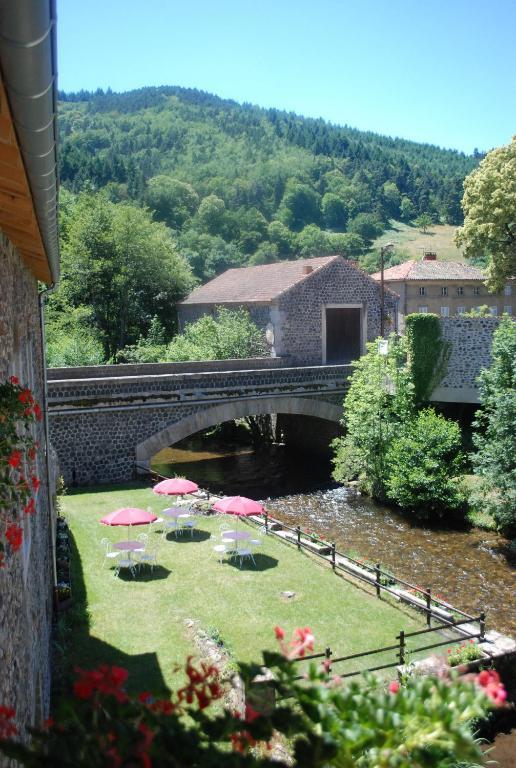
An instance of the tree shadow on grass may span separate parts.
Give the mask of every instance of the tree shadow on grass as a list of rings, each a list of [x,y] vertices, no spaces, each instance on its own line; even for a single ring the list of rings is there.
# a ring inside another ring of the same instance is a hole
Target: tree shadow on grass
[[[94,636],[91,632],[91,618],[89,612],[81,558],[73,536],[70,531],[72,587],[73,603],[69,610],[59,614],[54,625],[53,642],[53,704],[61,697],[70,695],[75,678],[75,667],[88,670],[104,664],[122,667],[128,670],[129,675],[126,687],[128,691],[134,693],[147,690],[164,697],[171,693],[165,682],[157,656],[154,652],[130,654]],[[167,578],[170,571],[161,567],[154,567],[154,578]],[[148,568],[149,573],[139,578],[142,580],[152,580],[153,575]],[[106,568],[106,576],[111,579],[111,575]]]
[[[241,565],[238,557],[234,557],[230,559],[225,560],[225,563],[241,571],[253,571],[257,572],[271,569],[277,567],[279,562],[276,558],[261,553],[254,554],[254,562],[248,557],[244,559]]]

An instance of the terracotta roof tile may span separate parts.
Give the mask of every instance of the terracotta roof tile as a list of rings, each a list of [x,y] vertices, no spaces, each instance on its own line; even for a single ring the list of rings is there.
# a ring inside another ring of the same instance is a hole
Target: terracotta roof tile
[[[485,274],[479,268],[469,265],[456,262],[413,260],[394,266],[384,270],[384,281],[420,280],[474,280],[485,281]],[[379,271],[371,276],[376,280],[380,280],[381,276]]]
[[[333,261],[342,257],[336,256],[315,257],[316,258],[277,262],[272,264],[249,267],[230,269],[204,285],[197,287],[181,304],[201,304],[234,303],[267,302],[272,300],[302,280],[308,278],[316,272]],[[312,267],[312,271],[308,273],[304,270],[308,267]]]

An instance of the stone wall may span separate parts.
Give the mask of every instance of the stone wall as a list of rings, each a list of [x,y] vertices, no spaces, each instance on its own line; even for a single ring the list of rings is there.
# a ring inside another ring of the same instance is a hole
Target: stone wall
[[[38,493],[36,514],[24,518],[24,545],[20,551],[8,557],[5,566],[0,571],[0,704],[13,706],[17,710],[19,723],[39,724],[48,715],[50,694],[50,655],[52,600],[52,570],[50,550],[50,528],[43,451],[39,451],[37,472],[42,482]],[[38,402],[43,402],[43,382],[37,283],[8,240],[0,232],[0,382],[13,375],[33,390]],[[43,426],[37,425],[37,439],[41,445],[45,444]]]
[[[133,478],[138,447],[155,435],[171,428],[164,446],[213,424],[257,413],[295,412],[317,416],[328,412],[338,422],[342,410],[333,405],[335,396],[341,403],[350,371],[350,366],[303,367],[163,375],[159,376],[58,380],[49,382],[49,403],[51,438],[58,452],[61,471],[67,483],[83,484],[105,482],[120,482]],[[299,399],[313,397],[316,402],[298,404]],[[174,425],[181,426],[181,432],[174,432]]]
[[[453,402],[478,402],[478,385],[476,380],[482,368],[490,368],[491,358],[492,337],[500,322],[500,318],[492,317],[481,317],[471,318],[459,316],[447,318],[441,318],[441,324],[443,339],[451,343],[451,353],[445,376],[432,395],[432,401]]]

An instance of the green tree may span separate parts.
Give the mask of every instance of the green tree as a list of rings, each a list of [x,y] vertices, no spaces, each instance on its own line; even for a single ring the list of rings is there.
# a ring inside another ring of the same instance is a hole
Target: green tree
[[[309,224],[317,224],[320,220],[320,197],[311,187],[297,180],[290,180],[287,185],[278,213],[280,220],[290,229],[298,232],[305,226]]]
[[[469,258],[487,253],[490,257],[487,271],[489,288],[495,291],[501,290],[506,280],[516,274],[516,135],[510,144],[496,149],[488,153],[477,168],[465,179],[462,206],[464,213],[464,226],[457,230],[455,241],[459,247],[464,247],[464,255]]]
[[[251,320],[248,312],[244,309],[230,310],[223,307],[218,307],[216,316],[204,315],[196,321],[186,326],[182,334],[175,337],[169,345],[166,354],[166,360],[171,361],[202,360],[233,359],[262,356],[267,353],[267,349],[264,334]]]
[[[492,362],[490,369],[483,370],[479,378],[480,389],[479,394],[481,409],[477,411],[476,430],[473,438],[477,453],[472,456],[475,472],[481,479],[478,502],[492,515],[499,529],[511,536],[516,536],[516,324],[509,318],[503,318],[493,337]]]
[[[403,222],[409,222],[413,220],[416,214],[416,209],[412,201],[408,196],[404,195],[401,200],[400,207],[400,216]]]
[[[295,248],[295,235],[280,221],[274,220],[268,226],[268,237],[271,242],[272,243],[277,246],[279,258],[283,258],[292,254]]]
[[[164,224],[152,221],[147,211],[128,204],[113,204],[104,195],[80,194],[65,219],[62,243],[62,278],[60,290],[65,307],[91,307],[93,324],[99,333],[104,349],[105,359],[110,359],[121,348],[136,341],[153,316],[157,315],[170,335],[176,326],[172,307],[192,289],[194,282],[188,262],[179,253],[169,231]]]
[[[388,448],[404,422],[408,421],[414,413],[413,386],[409,372],[405,364],[405,342],[391,335],[387,356],[380,354],[377,341],[367,344],[367,354],[352,363],[353,369],[348,392],[344,401],[343,425],[346,433],[342,438],[338,438],[332,443],[335,451],[333,477],[340,482],[358,478],[362,489],[375,498],[382,500],[386,499],[387,468],[385,458]]]
[[[435,413],[434,409],[428,408],[419,412],[416,417],[400,424],[398,429],[386,451],[386,489],[388,499],[419,519],[429,519],[442,518],[448,515],[463,515],[465,511],[465,496],[458,478],[464,466],[464,458],[461,452],[461,432],[458,424]]]
[[[370,213],[360,213],[348,222],[348,228],[349,232],[356,234],[363,238],[364,241],[368,242],[373,240],[381,234],[383,230],[383,226],[375,215]]]
[[[100,365],[105,363],[104,350],[97,331],[92,322],[92,309],[82,306],[75,308],[67,307],[65,312],[61,305],[57,313],[50,305],[47,309],[46,334],[46,350],[47,366],[52,367],[59,367],[93,365]]]
[[[153,211],[156,219],[165,223],[173,229],[181,229],[185,223],[196,211],[199,203],[198,195],[191,185],[165,175],[160,175],[149,179],[145,195],[146,202]]]
[[[393,182],[387,182],[383,184],[382,195],[383,205],[387,216],[391,218],[398,219],[400,215],[401,195],[397,185]]]
[[[278,261],[278,247],[273,243],[265,242],[260,244],[254,254],[250,257],[248,262],[250,266],[272,263]]]
[[[204,198],[201,202],[199,206],[197,215],[202,228],[209,234],[214,235],[220,234],[223,228],[224,224],[226,208],[224,200],[212,194]]]
[[[325,226],[329,229],[338,230],[344,230],[347,222],[347,211],[345,203],[336,193],[328,192],[322,197],[321,206],[321,210]]]
[[[433,222],[431,216],[427,213],[423,213],[414,220],[414,224],[424,233],[430,228]]]

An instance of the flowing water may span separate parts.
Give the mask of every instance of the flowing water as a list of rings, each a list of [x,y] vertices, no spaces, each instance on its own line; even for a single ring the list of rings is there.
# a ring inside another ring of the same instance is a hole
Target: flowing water
[[[412,583],[431,588],[457,607],[475,613],[482,609],[487,612],[487,627],[516,636],[516,563],[511,559],[507,541],[497,534],[477,529],[461,530],[428,528],[412,525],[407,519],[391,509],[383,507],[347,489],[331,485],[329,461],[319,457],[309,457],[290,452],[283,446],[272,446],[260,450],[211,438],[194,437],[161,452],[154,459],[153,468],[166,475],[183,475],[214,491],[231,495],[238,494],[267,501],[267,510],[276,517],[290,524],[308,528],[335,542],[341,551],[353,552],[379,563]]]

